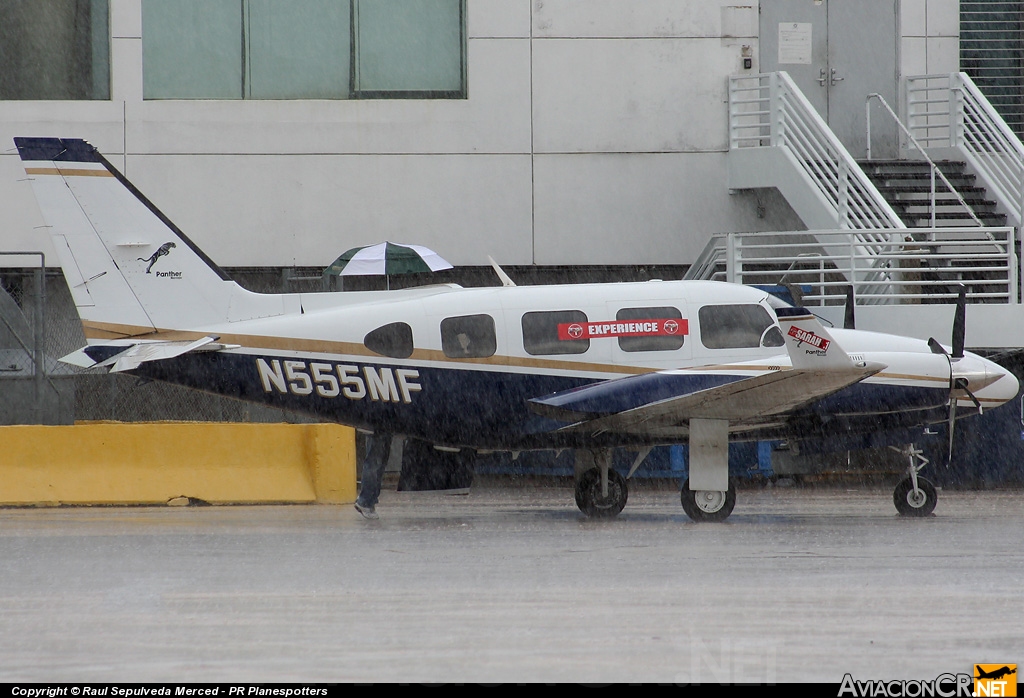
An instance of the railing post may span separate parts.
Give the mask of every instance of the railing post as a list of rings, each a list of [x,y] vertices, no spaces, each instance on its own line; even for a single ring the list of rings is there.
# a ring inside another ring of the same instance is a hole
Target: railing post
[[[937,166],[933,163],[930,169],[930,218],[931,224],[930,226],[933,230],[936,226],[936,199],[935,176]]]
[[[870,103],[871,95],[868,95],[865,100],[866,133],[866,159],[870,161],[872,159],[871,140],[871,128]]]
[[[784,146],[785,128],[785,117],[783,109],[783,105],[782,92],[784,88],[777,73],[771,73],[769,84],[769,98],[770,128],[771,146]]]
[[[964,136],[965,120],[963,87],[958,73],[952,73],[949,78],[950,90],[949,118],[950,148],[960,148],[964,143]]]
[[[736,235],[733,233],[728,233],[726,237],[726,280],[730,283],[738,283],[737,278],[738,276],[736,266],[737,268],[738,257]]]

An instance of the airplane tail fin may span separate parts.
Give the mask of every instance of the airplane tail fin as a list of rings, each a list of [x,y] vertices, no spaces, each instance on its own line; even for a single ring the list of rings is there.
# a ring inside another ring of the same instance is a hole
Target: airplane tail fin
[[[222,322],[281,314],[281,297],[255,295],[240,288],[90,144],[80,139],[14,138],[88,338],[108,339],[149,335],[166,330],[192,329]]]

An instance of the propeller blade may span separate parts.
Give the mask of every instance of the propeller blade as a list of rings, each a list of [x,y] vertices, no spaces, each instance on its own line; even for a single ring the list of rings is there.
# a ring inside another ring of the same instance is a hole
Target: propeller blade
[[[932,352],[932,353],[942,355],[947,355],[947,353],[941,345],[931,336],[928,341],[928,345]]]
[[[958,295],[955,312],[952,333],[952,347],[953,349],[952,358],[957,359],[964,357],[965,333],[966,291],[965,286],[961,285]]]
[[[949,402],[948,431],[947,468],[951,465],[953,450],[954,435],[957,407],[957,400],[951,393]]]
[[[855,307],[854,286],[848,285],[846,293],[846,299],[844,319],[844,323],[843,327],[846,329],[856,329],[855,324]]]
[[[954,386],[956,390],[964,391],[972,401],[978,411],[978,414],[982,414],[983,410],[982,406],[979,400],[968,387],[968,382],[964,377],[954,379]]]

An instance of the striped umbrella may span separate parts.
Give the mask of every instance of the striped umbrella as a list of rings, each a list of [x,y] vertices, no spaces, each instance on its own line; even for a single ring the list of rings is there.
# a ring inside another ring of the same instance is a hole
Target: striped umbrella
[[[352,248],[341,255],[325,270],[324,275],[351,276],[375,276],[428,272],[449,269],[453,266],[432,250],[424,246],[399,244],[386,241],[375,245]]]

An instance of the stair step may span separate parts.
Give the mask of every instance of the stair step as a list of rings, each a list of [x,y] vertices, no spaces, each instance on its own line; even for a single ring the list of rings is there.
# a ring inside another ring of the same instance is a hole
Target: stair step
[[[937,224],[941,223],[950,226],[972,227],[977,223],[970,217],[961,213],[944,213],[936,212],[935,219]],[[908,214],[901,217],[909,227],[929,227],[932,216],[924,214]],[[977,213],[978,217],[985,225],[994,226],[1002,226],[1006,224],[1006,216],[1002,214],[993,214]]]
[[[897,173],[887,173],[883,174],[867,173],[869,178],[876,182],[886,182],[890,181],[901,182],[931,182],[928,173],[923,173],[899,172]],[[955,187],[959,183],[970,186],[976,181],[976,176],[972,174],[949,174],[945,176]],[[942,180],[936,177],[936,187],[945,186]]]
[[[898,205],[904,208],[931,208],[931,198],[908,198],[898,197],[889,201],[890,205]],[[979,210],[985,211],[994,209],[996,205],[995,201],[983,199],[965,199],[966,204],[978,214]],[[937,209],[943,209],[954,208],[963,209],[960,201],[954,198],[941,199],[937,198],[935,202]]]
[[[930,194],[931,190],[930,184],[919,185],[905,184],[884,187],[885,191],[893,192],[898,194],[907,193],[917,193]],[[957,187],[957,191],[966,198],[968,194],[981,196],[987,193],[985,188],[976,186],[966,186],[964,187]],[[942,182],[936,182],[936,195],[954,196]]]
[[[910,160],[862,160],[858,162],[864,171],[869,173],[874,172],[880,173],[885,172],[897,173],[906,172],[923,172],[927,174],[931,168],[930,164],[926,161]],[[963,161],[937,161],[936,166],[946,175],[963,173],[966,166]]]

